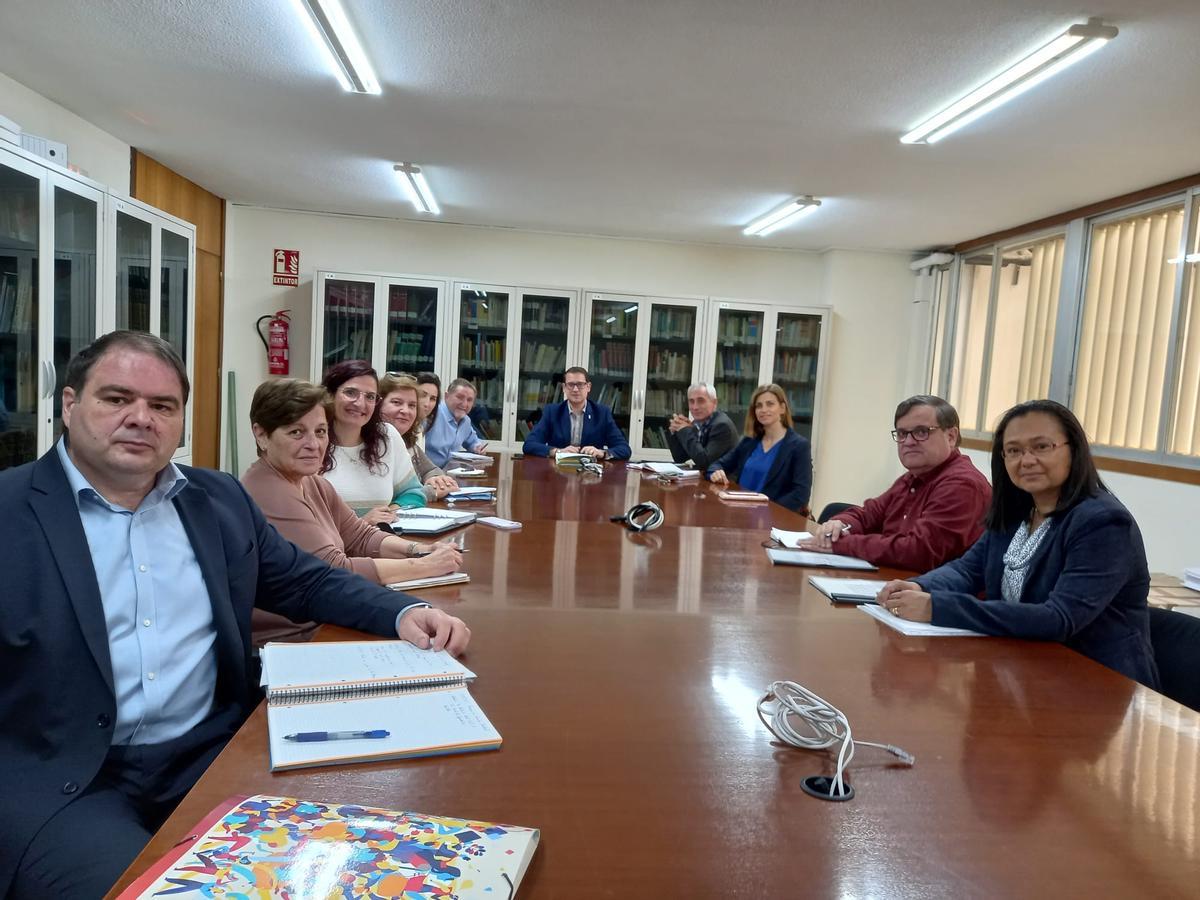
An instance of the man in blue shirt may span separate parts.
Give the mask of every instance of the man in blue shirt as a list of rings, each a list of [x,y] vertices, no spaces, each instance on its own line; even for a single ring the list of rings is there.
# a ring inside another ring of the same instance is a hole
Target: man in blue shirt
[[[625,436],[617,425],[609,408],[588,400],[591,384],[587,370],[581,367],[570,367],[564,373],[563,387],[566,399],[559,403],[549,404],[543,409],[541,417],[524,442],[524,453],[534,456],[551,456],[559,450],[584,453],[598,460],[610,459],[623,460],[631,457],[631,450]]]
[[[319,620],[461,653],[470,633],[460,620],[309,556],[279,536],[234,479],[219,472],[174,465],[170,459],[180,442],[189,387],[184,365],[170,345],[153,335],[114,331],[80,352],[69,364],[62,399],[64,439],[36,462],[0,473],[0,566],[8,585],[0,611],[0,718],[4,723],[3,757],[0,761],[0,895],[12,897],[101,897],[241,724],[256,702],[249,618],[255,604],[298,621]]]
[[[486,450],[486,444],[475,431],[469,416],[476,400],[476,389],[470,381],[459,378],[450,383],[440,404],[433,424],[425,436],[425,453],[436,466],[444,468],[453,452],[460,449],[481,453]]]

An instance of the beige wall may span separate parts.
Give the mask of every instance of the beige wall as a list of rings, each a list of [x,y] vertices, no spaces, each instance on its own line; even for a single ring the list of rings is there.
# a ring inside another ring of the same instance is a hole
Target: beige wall
[[[253,327],[257,317],[284,307],[292,309],[292,373],[309,375],[313,274],[319,269],[436,276],[491,283],[601,290],[638,294],[756,299],[800,306],[832,305],[832,342],[820,412],[815,504],[838,498],[858,498],[883,489],[900,471],[886,435],[897,398],[877,387],[881,383],[901,385],[906,362],[907,334],[912,278],[907,255],[832,251],[824,254],[530,233],[511,230],[298,213],[232,205],[227,208],[224,367],[236,373],[239,468],[245,469],[254,453],[246,416],[251,392],[266,376],[265,354]],[[301,283],[297,289],[271,285],[273,249],[300,249]],[[228,466],[227,435],[222,433],[222,467]]]
[[[68,144],[68,163],[78,168],[83,174],[117,192],[128,195],[130,184],[130,146],[63,107],[38,94],[4,74],[0,74],[0,114],[16,122],[24,132]]]

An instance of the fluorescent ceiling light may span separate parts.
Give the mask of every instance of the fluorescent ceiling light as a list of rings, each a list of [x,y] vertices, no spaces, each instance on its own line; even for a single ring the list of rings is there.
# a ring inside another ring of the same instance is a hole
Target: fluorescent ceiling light
[[[1077,24],[998,75],[930,118],[900,138],[901,143],[935,143],[1098,50],[1119,33],[1116,27],[1103,25],[1099,18],[1090,18],[1086,24]]]
[[[316,43],[327,51],[334,72],[344,90],[351,92],[380,95],[381,88],[371,65],[339,0],[292,0],[301,19],[309,26],[310,35]]]
[[[410,163],[395,164],[394,169],[407,198],[419,212],[439,215],[441,211],[421,170],[418,166]]]
[[[624,309],[624,313],[636,313],[638,309],[637,303]]]
[[[616,321],[616,316],[610,316],[605,319],[606,324],[607,323],[611,323]]]
[[[795,199],[781,207],[753,222],[743,230],[743,234],[764,237],[779,229],[792,224],[798,219],[815,211],[821,205],[821,201],[814,199],[810,194]]]

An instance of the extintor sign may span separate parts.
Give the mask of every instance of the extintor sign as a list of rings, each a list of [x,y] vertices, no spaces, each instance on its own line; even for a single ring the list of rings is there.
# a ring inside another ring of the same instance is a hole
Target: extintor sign
[[[274,251],[274,268],[273,285],[298,286],[299,278],[299,250],[276,249]]]

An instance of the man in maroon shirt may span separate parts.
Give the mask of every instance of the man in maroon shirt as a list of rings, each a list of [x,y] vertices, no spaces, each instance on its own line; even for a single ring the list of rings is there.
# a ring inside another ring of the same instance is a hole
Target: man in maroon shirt
[[[836,552],[865,559],[875,564],[924,573],[960,556],[982,534],[984,516],[990,501],[991,488],[986,478],[958,449],[960,433],[958,413],[948,402],[935,396],[919,395],[902,401],[895,412],[893,437],[896,442],[900,461],[907,471],[884,494],[843,511],[825,523],[809,545],[811,549]]]

